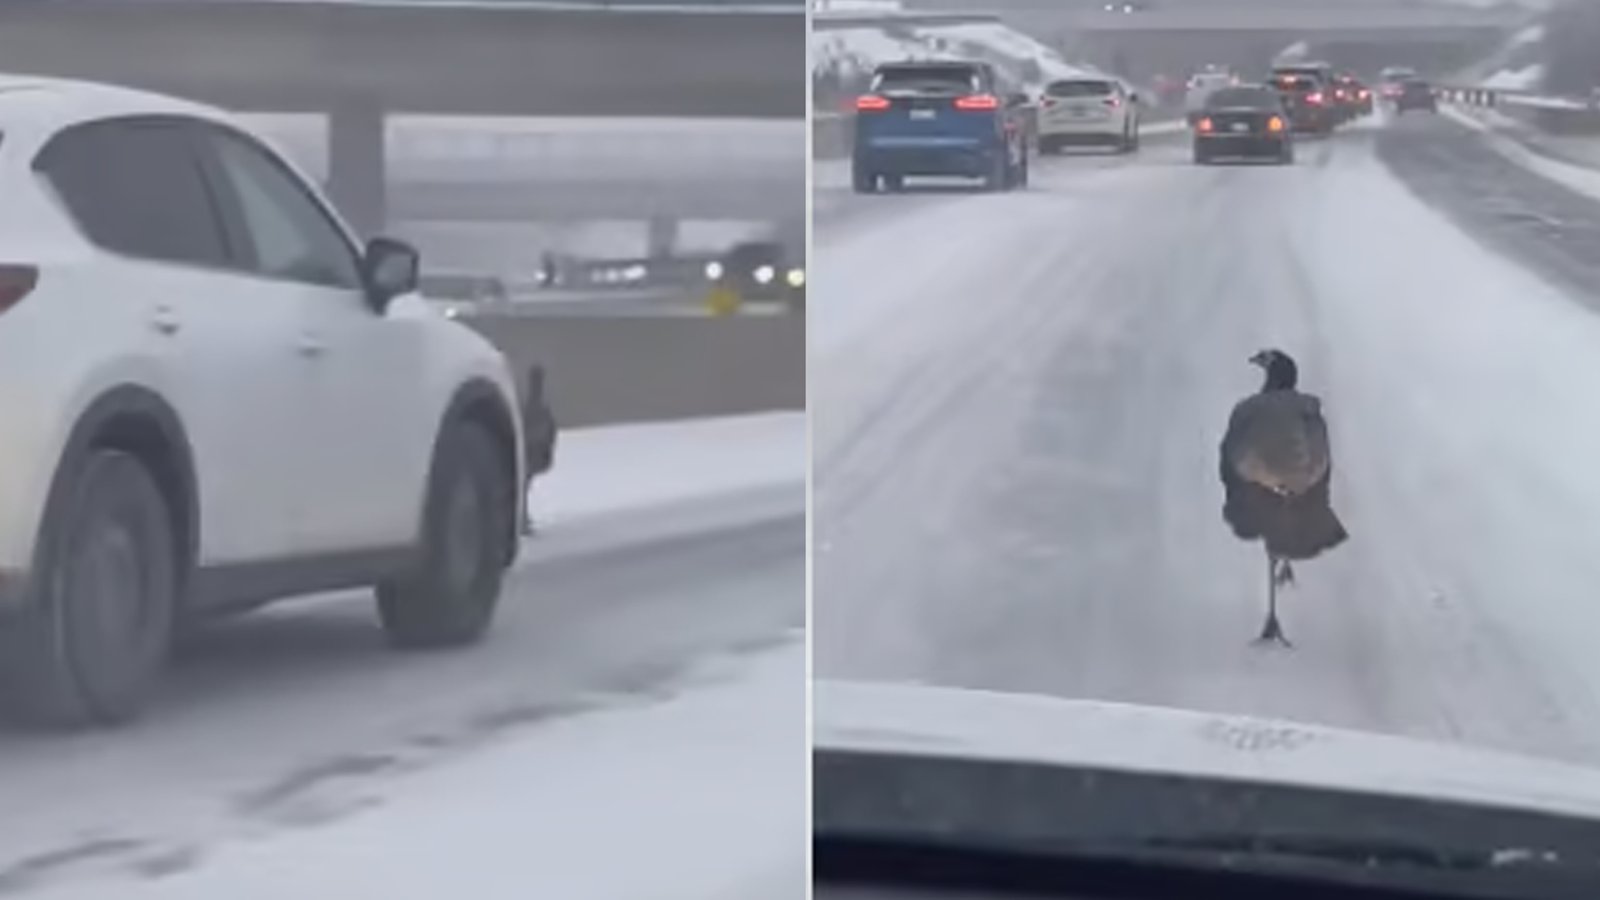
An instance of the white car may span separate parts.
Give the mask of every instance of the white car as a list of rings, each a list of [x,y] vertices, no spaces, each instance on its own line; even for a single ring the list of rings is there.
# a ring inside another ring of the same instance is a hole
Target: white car
[[[439,314],[416,294],[418,254],[401,242],[376,237],[363,248],[314,183],[269,145],[221,111],[163,96],[83,82],[6,75],[0,82],[0,379],[6,419],[0,449],[0,681],[14,712],[53,726],[111,723],[132,717],[158,674],[178,623],[298,594],[372,585],[386,635],[399,647],[468,644],[486,631],[517,545],[522,507],[522,429],[516,391],[503,356],[481,336]]]
[[[1039,103],[1037,132],[1039,150],[1044,153],[1054,153],[1069,145],[1108,145],[1120,152],[1132,152],[1139,147],[1140,111],[1136,94],[1118,80],[1105,78],[1084,77],[1053,81],[1046,86]]]

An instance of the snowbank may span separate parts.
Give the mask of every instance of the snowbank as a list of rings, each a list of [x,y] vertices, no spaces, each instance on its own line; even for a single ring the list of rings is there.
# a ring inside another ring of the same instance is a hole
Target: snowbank
[[[843,27],[825,26],[814,28],[812,41],[814,73],[836,72],[843,82],[862,81],[879,63],[910,59],[977,58],[992,63],[1032,91],[1039,91],[1048,81],[1097,73],[1091,68],[1070,63],[1049,46],[998,22],[963,22],[946,24],[874,23]]]
[[[745,896],[797,900],[807,896],[806,671],[803,641],[755,656],[723,658],[700,672],[681,694],[656,704],[578,715],[509,737],[504,743],[388,783],[381,806],[320,827],[280,832],[253,842],[224,846],[186,868],[140,881],[78,883],[37,896],[91,900],[277,900],[288,897],[379,897],[395,900],[559,898],[563,900],[736,900]]]
[[[778,413],[572,430],[559,436],[555,468],[546,476],[535,479],[528,499],[536,521],[546,528],[590,516],[763,487],[804,484],[806,476],[806,418],[803,412]]]
[[[1535,91],[1542,85],[1546,70],[1544,65],[1535,63],[1519,69],[1502,69],[1482,81],[1482,87],[1506,91]]]

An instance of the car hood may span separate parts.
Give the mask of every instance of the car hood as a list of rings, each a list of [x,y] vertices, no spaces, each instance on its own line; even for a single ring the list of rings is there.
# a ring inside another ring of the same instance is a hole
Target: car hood
[[[813,689],[813,738],[818,751],[840,750],[1015,762],[1208,778],[1465,802],[1600,819],[1600,770],[1490,750],[1256,717],[1094,701],[945,688],[817,680]]]

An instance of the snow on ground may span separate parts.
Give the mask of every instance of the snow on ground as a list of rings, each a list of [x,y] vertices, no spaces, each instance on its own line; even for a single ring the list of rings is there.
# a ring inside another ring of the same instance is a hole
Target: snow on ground
[[[555,468],[549,474],[535,479],[528,499],[537,522],[546,529],[597,515],[773,486],[803,485],[806,477],[806,417],[804,412],[779,412],[766,414],[699,419],[689,421],[609,426],[563,432],[558,439]]]
[[[753,656],[714,658],[695,672],[683,692],[664,700],[573,716],[398,781],[383,810],[227,847],[211,858],[176,862],[172,871],[137,882],[71,883],[29,896],[91,900],[277,900],[288,897],[380,897],[395,900],[559,898],[563,900],[739,900],[746,897],[799,900],[807,895],[806,670],[803,641]]]
[[[1578,192],[1600,200],[1600,170],[1568,163],[1534,151],[1511,135],[1525,130],[1524,124],[1492,110],[1467,109],[1446,105],[1441,107],[1441,112],[1455,120],[1482,133],[1483,140],[1493,149],[1507,159],[1526,169]]]

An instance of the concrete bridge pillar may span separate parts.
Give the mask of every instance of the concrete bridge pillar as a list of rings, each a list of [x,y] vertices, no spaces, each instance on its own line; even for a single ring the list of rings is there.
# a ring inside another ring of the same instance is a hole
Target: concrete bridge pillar
[[[650,219],[648,225],[648,255],[652,257],[667,257],[673,255],[676,249],[680,230],[680,223],[678,219],[664,216],[657,216]]]

